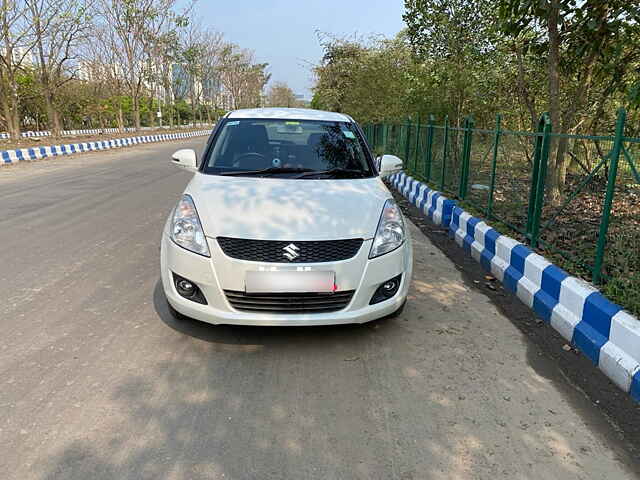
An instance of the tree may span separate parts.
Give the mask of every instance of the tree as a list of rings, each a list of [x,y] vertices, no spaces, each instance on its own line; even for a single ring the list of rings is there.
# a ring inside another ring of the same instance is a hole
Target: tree
[[[268,63],[255,63],[254,52],[243,49],[234,44],[228,44],[222,49],[220,59],[220,80],[222,85],[230,95],[233,109],[252,107],[260,106],[264,87],[268,83],[270,76],[266,71]]]
[[[471,104],[481,98],[484,93],[481,89],[486,81],[489,68],[495,49],[491,37],[493,22],[493,2],[489,0],[405,0],[405,12],[403,18],[407,24],[407,36],[413,53],[418,60],[428,64],[432,72],[432,77],[437,82],[433,86],[440,90],[439,95],[447,97],[447,103],[453,108],[448,113],[455,124],[460,124],[464,115],[475,108]]]
[[[267,94],[267,105],[273,107],[296,107],[301,105],[292,89],[284,82],[275,82],[270,88]]]
[[[84,43],[81,54],[80,75],[84,81],[94,88],[95,94],[94,98],[103,100],[103,111],[114,110],[115,118],[119,131],[124,132],[125,124],[124,105],[127,88],[124,69],[119,62],[121,57],[119,53],[112,48],[111,33],[107,25],[101,24],[94,27],[91,37]]]
[[[133,102],[133,111],[135,128],[139,129],[141,125],[140,112],[140,100],[150,68],[149,57],[165,26],[176,19],[173,10],[176,0],[99,0],[99,10],[100,18],[107,27],[109,47],[113,50],[124,72],[124,78]]]
[[[50,129],[54,135],[59,135],[61,130],[60,119],[56,104],[56,98],[59,88],[73,77],[73,72],[69,71],[68,64],[74,60],[77,52],[76,47],[91,24],[86,0],[26,0],[27,8],[26,12],[27,20],[33,26],[34,46],[34,52],[39,80],[41,85]]]
[[[580,114],[592,114],[592,129],[597,126],[604,110],[605,103],[611,99],[613,93],[626,87],[628,74],[633,74],[633,64],[639,60],[640,52],[637,46],[640,39],[640,10],[635,2],[624,0],[590,0],[579,2],[568,0],[499,0],[499,15],[502,31],[516,41],[522,41],[526,46],[526,51],[546,57],[546,103],[555,132],[568,133],[581,123]],[[568,168],[566,153],[568,139],[564,137],[555,141],[549,167],[549,200],[556,205],[560,202]],[[595,100],[595,111],[590,108]]]
[[[220,74],[221,62],[221,57],[225,44],[222,34],[210,29],[208,29],[203,32],[202,38],[203,42],[203,54],[201,58],[202,87],[203,89],[202,95],[207,107],[207,112],[208,122],[211,123],[212,110],[217,111],[219,106],[218,101],[221,88]]]
[[[204,65],[205,58],[208,53],[204,36],[204,30],[199,22],[193,18],[188,21],[185,21],[182,26],[178,58],[184,71],[188,94],[191,105],[191,112],[192,122],[195,126],[196,120],[196,116],[203,92]]]
[[[425,89],[422,82],[429,82],[429,71],[420,64],[414,61],[405,34],[400,34],[392,40],[376,38],[367,40],[351,39],[321,38],[324,54],[320,63],[314,69],[316,83],[313,89],[314,95],[312,107],[347,113],[362,122],[377,122],[385,120],[405,119],[409,115],[426,110],[427,103],[432,113],[435,106],[422,95]]]
[[[24,65],[31,57],[31,50],[33,46],[33,33],[32,28],[27,18],[27,6],[24,0],[0,0],[0,99],[4,120],[11,137],[16,138],[20,137],[20,118],[19,114],[20,104],[18,80],[18,75]]]

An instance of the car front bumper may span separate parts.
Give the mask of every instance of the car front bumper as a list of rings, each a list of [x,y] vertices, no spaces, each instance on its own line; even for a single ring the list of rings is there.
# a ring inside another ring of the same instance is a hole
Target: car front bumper
[[[412,274],[412,253],[411,242],[408,237],[402,246],[394,251],[374,259],[368,258],[372,240],[365,241],[357,255],[351,259],[337,262],[306,264],[264,263],[239,260],[228,257],[223,253],[215,239],[207,238],[211,254],[210,258],[190,252],[175,244],[165,231],[161,243],[161,272],[163,288],[168,301],[174,309],[186,316],[212,324],[279,326],[301,326],[364,323],[392,314],[400,308],[406,299]],[[232,307],[226,297],[224,290],[244,291],[245,272],[273,268],[280,270],[294,270],[302,268],[313,270],[327,270],[335,272],[338,290],[356,290],[348,306],[339,311],[318,313],[269,313],[238,311]],[[180,296],[174,286],[173,273],[190,280],[198,286],[207,300],[207,305],[200,304]],[[369,303],[376,289],[383,283],[400,274],[402,278],[398,293],[392,298],[373,305]]]

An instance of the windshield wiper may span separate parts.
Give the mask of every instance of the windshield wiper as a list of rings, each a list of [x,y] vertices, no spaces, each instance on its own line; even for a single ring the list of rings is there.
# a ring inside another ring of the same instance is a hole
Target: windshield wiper
[[[310,173],[315,171],[313,169],[305,168],[290,168],[272,167],[256,170],[237,171],[233,171],[218,173],[218,175],[226,175],[230,176],[235,175],[258,175],[269,174],[292,173]]]
[[[293,178],[302,178],[306,177],[323,175],[338,176],[343,176],[354,175],[361,178],[367,175],[365,171],[354,169],[334,168],[330,169],[321,171],[315,170],[304,172]]]

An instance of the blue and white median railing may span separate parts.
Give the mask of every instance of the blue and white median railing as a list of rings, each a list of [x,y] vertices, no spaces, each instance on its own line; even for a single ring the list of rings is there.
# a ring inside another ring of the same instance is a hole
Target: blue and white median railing
[[[568,274],[516,240],[501,234],[483,221],[458,207],[455,201],[448,199],[424,184],[401,172],[390,177],[391,184],[426,216],[436,224],[447,228],[459,246],[465,250],[523,302],[589,358],[617,385],[640,403],[640,321],[606,298],[590,284]]]
[[[0,151],[0,165],[7,165],[16,163],[22,161],[28,161],[35,160],[62,155],[67,155],[86,152],[104,150],[129,146],[144,143],[148,143],[164,141],[209,135],[212,130],[200,130],[191,132],[165,134],[149,135],[91,142],[24,148],[20,149]]]

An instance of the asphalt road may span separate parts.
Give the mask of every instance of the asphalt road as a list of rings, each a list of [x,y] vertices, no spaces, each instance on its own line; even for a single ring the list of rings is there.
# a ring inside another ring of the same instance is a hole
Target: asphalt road
[[[168,313],[159,286],[158,243],[165,219],[190,176],[168,165],[169,153],[180,147],[202,147],[203,139],[70,157],[0,169],[0,479],[448,479],[638,479],[638,465],[617,438],[615,430],[596,408],[575,405],[580,392],[549,374],[553,367],[534,354],[526,337],[480,292],[468,286],[450,261],[413,226],[416,268],[410,300],[401,317],[360,326],[298,328],[216,327],[192,321],[174,321]]]

